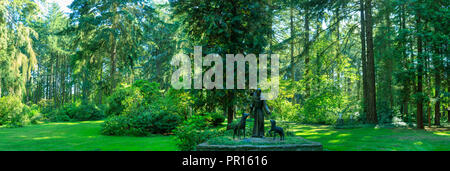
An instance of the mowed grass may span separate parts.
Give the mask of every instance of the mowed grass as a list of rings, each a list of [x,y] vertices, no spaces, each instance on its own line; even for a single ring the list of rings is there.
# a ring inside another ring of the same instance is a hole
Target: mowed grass
[[[108,151],[174,151],[178,150],[175,144],[175,137],[158,135],[150,137],[110,136],[105,136],[100,134],[101,125],[103,121],[86,121],[82,122],[74,122],[48,123],[17,128],[0,128],[0,151]],[[320,125],[310,125],[292,124],[289,130],[302,137],[306,139],[322,143],[325,150],[334,151],[432,151],[439,150],[450,151],[450,129],[430,130],[421,130],[402,128],[395,129],[379,128],[334,129],[332,126]],[[266,131],[270,126],[266,124]]]
[[[83,122],[74,122],[48,123],[37,125],[28,126],[20,128],[0,128],[0,151],[173,151],[178,150],[175,144],[175,136],[164,136],[160,135],[152,137],[140,137],[118,136],[105,136],[100,134],[101,125],[104,121],[85,121]]]
[[[322,143],[324,150],[337,151],[450,151],[450,129],[437,130],[422,130],[403,128],[395,128],[391,129],[385,128],[364,128],[342,129],[335,129],[331,126],[319,125],[301,125],[293,124],[291,130],[298,136],[300,136],[306,139]]]

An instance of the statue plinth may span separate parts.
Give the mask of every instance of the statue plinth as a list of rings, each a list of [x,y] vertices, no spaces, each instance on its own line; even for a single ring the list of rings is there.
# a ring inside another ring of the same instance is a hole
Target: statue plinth
[[[239,140],[234,140],[229,137],[217,137],[198,145],[196,149],[198,151],[323,151],[323,147],[321,143],[315,142],[298,137],[286,137],[286,140],[282,141],[278,140],[274,140],[270,137],[262,138],[256,138],[252,137]]]

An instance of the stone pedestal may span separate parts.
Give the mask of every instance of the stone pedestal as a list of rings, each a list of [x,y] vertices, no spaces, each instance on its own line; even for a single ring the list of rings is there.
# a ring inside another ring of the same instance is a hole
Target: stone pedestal
[[[283,141],[278,140],[273,140],[273,138],[267,137],[265,138],[249,138],[238,140],[226,139],[224,142],[223,138],[219,141],[211,140],[198,145],[197,147],[197,151],[322,151],[323,149],[322,144],[320,143],[307,140],[300,137],[286,137],[287,139]]]

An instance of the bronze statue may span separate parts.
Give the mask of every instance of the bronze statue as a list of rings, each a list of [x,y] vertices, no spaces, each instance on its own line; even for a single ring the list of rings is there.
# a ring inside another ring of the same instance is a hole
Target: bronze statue
[[[280,138],[280,140],[284,140],[284,132],[283,128],[276,126],[276,121],[274,120],[270,120],[271,124],[271,129],[269,131],[269,136],[273,136],[271,134],[271,132],[275,132],[274,133],[273,139],[275,140],[276,134],[279,134]]]
[[[268,115],[272,114],[271,113],[267,105],[265,100],[261,100],[261,89],[258,88],[254,93],[252,102],[253,101],[251,105],[251,113],[253,114],[254,120],[254,125],[252,135],[252,137],[264,138],[264,112],[267,112]]]
[[[240,121],[235,125],[233,127],[234,132],[233,133],[233,139],[234,139],[236,134],[238,135],[238,139],[240,139],[240,133],[241,131],[239,130],[243,130],[244,140],[245,138],[245,134],[246,134],[245,132],[246,120],[249,115],[248,113],[243,113],[243,116],[242,116]]]

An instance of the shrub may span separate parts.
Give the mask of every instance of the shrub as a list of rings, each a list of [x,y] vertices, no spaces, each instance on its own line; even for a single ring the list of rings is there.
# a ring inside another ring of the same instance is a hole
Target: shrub
[[[130,131],[129,118],[124,116],[111,116],[106,119],[102,126],[101,133],[105,135],[116,135],[120,136],[125,135],[129,135],[130,133]]]
[[[141,96],[139,91],[136,89],[132,87],[128,86],[129,87],[123,86],[121,86],[116,89],[112,95],[107,98],[107,107],[106,112],[105,112],[107,116],[114,115],[118,115],[122,113],[122,111],[127,107],[123,103],[127,97],[134,97]]]
[[[37,105],[39,107],[39,111],[43,114],[46,114],[51,112],[54,111],[54,101],[49,99],[43,99],[39,101]]]
[[[159,91],[159,83],[150,82],[146,80],[137,80],[132,86],[126,85],[122,85],[116,89],[112,95],[108,97],[107,102],[108,107],[106,111],[106,115],[110,116],[111,115],[120,115],[128,106],[133,105],[138,102],[137,106],[138,105],[142,105],[149,104],[155,101],[161,97],[161,93]]]
[[[90,103],[86,103],[88,104],[83,104],[73,109],[71,117],[72,119],[80,121],[93,120],[98,120],[103,118],[104,116],[104,111],[100,108],[95,105],[96,104]]]
[[[164,111],[151,111],[149,108],[142,107],[133,110],[129,108],[130,113],[126,113],[116,116],[110,116],[104,123],[102,129],[102,134],[107,135],[116,135],[123,136],[121,135],[144,136],[148,136],[152,134],[164,134],[172,132],[180,122],[181,118],[177,115],[172,113],[168,113]]]
[[[172,113],[168,113],[165,111],[161,111],[161,112],[154,114],[151,121],[152,125],[150,132],[158,134],[170,133],[178,126],[181,121],[181,117],[177,115]]]
[[[66,122],[71,121],[71,119],[67,114],[65,111],[60,111],[63,109],[59,109],[55,110],[47,114],[46,113],[46,117],[49,121],[54,122]]]
[[[181,150],[186,151],[195,150],[196,145],[200,143],[204,142],[211,138],[219,136],[223,134],[223,132],[213,129],[208,129],[212,125],[210,116],[204,115],[206,116],[198,115],[194,115],[187,120],[186,120],[179,126],[174,130],[174,134],[176,135],[177,145]]]
[[[197,128],[201,129],[205,129],[212,125],[210,121],[211,119],[210,120],[209,116],[197,115],[193,115],[187,120],[182,123],[185,125],[192,125]]]
[[[79,121],[94,120],[98,120],[104,118],[105,115],[103,109],[90,102],[86,102],[84,103],[72,103],[66,104],[63,106],[47,114],[46,115],[47,119],[53,122]]]
[[[158,83],[154,82],[150,82],[146,80],[137,80],[132,86],[135,88],[139,89],[140,92],[144,97],[147,102],[149,102],[160,97],[161,95],[160,91],[159,93],[159,89],[160,85]]]
[[[186,124],[182,124],[174,130],[174,135],[175,133],[176,137],[177,142],[176,143],[180,150],[185,151],[190,151],[195,150],[195,147],[199,144],[206,141],[211,138],[216,137],[221,135],[222,134],[218,131],[213,129],[201,129],[194,125]]]
[[[168,93],[164,94],[160,92],[158,83],[154,83],[143,80],[138,80],[131,86],[121,85],[108,99],[107,115],[111,117],[106,120],[102,129],[102,133],[106,135],[122,135],[145,136],[152,134],[162,134],[171,133],[179,124],[182,118],[187,116],[187,100],[189,96],[180,91],[169,91]],[[110,129],[120,128],[118,132]]]
[[[27,115],[27,119],[28,117],[31,124],[36,124],[43,119],[43,118],[40,112],[39,111],[39,106],[38,106],[34,104],[30,107],[29,107],[25,105],[23,111],[24,109],[24,113]]]
[[[32,108],[29,107],[21,102],[21,101],[18,97],[10,96],[6,96],[1,98],[0,99],[0,125],[6,125],[12,127],[18,127],[26,125],[32,123],[37,123],[38,120],[40,120],[40,114],[36,106]]]
[[[222,114],[214,112],[215,113],[209,113],[209,114],[211,121],[210,121],[213,127],[214,126],[218,126],[224,122],[225,120],[225,116]]]

